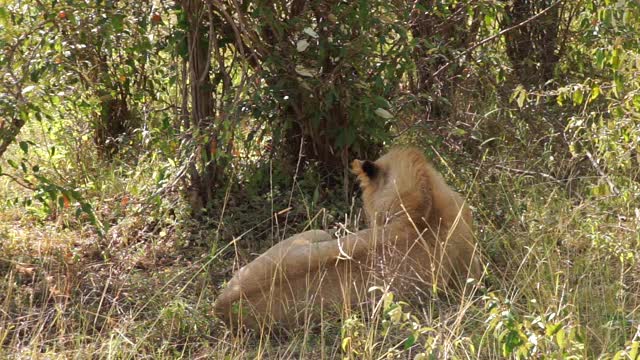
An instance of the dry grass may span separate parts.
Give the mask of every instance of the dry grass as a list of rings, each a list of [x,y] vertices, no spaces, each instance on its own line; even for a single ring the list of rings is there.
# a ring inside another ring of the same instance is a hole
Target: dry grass
[[[162,209],[150,215],[140,210],[143,200],[128,194],[126,203],[120,193],[127,193],[126,182],[117,190],[103,196],[97,209],[114,224],[105,238],[99,238],[91,228],[76,220],[71,212],[61,211],[55,219],[41,219],[19,206],[4,206],[0,211],[0,358],[68,359],[257,358],[273,359],[344,358],[353,359],[410,358],[414,359],[583,358],[631,357],[640,337],[640,270],[638,266],[640,215],[632,189],[626,189],[628,197],[574,196],[561,184],[492,167],[466,175],[447,174],[468,196],[475,209],[478,239],[487,258],[487,285],[469,296],[439,296],[406,303],[377,288],[375,300],[358,309],[348,309],[326,319],[322,324],[289,333],[231,333],[212,317],[211,306],[222,282],[230,277],[235,266],[248,261],[269,244],[255,240],[272,234],[281,239],[305,223],[326,224],[341,222],[349,228],[356,226],[357,210],[336,221],[306,201],[293,202],[293,210],[276,222],[268,218],[256,222],[255,213],[243,213],[243,204],[230,205],[214,225],[216,230],[180,219],[181,203],[171,202],[172,216]],[[2,182],[1,194],[9,194],[16,190],[10,182]],[[243,224],[253,222],[256,226],[247,230]]]

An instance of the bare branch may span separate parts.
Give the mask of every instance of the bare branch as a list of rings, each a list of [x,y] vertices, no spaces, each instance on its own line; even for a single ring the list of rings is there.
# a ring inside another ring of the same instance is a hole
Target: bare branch
[[[594,158],[592,154],[588,151],[586,151],[586,154],[593,166],[601,177],[604,178],[613,194],[617,196],[620,194],[617,188],[610,178],[604,172],[600,167]]]
[[[448,62],[438,69],[432,76],[435,77],[448,68],[454,61],[459,59],[468,54],[477,48],[487,43],[492,41],[509,32],[519,28],[531,22],[545,14],[553,8],[562,2],[562,0],[558,0],[534,16],[528,19],[501,31],[476,43],[464,51],[458,56],[453,60]]]

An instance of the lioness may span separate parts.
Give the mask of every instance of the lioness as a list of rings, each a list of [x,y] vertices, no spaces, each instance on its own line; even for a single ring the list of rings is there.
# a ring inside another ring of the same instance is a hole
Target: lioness
[[[269,325],[292,327],[319,320],[328,308],[351,306],[367,301],[368,289],[372,286],[382,286],[400,294],[414,292],[416,288],[460,288],[467,278],[480,279],[481,271],[471,227],[472,219],[471,211],[460,196],[448,186],[418,148],[396,148],[375,161],[353,160],[351,169],[359,181],[369,228],[340,238],[335,238],[321,230],[308,231],[291,237],[277,244],[238,271],[229,282],[214,304],[215,314],[231,325],[243,325],[254,328]]]

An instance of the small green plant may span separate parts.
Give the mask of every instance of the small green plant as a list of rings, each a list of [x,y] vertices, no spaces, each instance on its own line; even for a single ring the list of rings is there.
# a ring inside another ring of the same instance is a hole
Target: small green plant
[[[640,359],[640,341],[636,340],[625,343],[625,349],[619,351],[613,356],[612,360],[635,360]],[[638,338],[637,334],[634,338]]]
[[[502,356],[523,359],[540,356],[547,357],[557,357],[565,359],[583,359],[584,343],[580,327],[572,325],[568,318],[561,318],[559,312],[548,312],[543,315],[532,313],[521,316],[509,300],[500,298],[496,293],[491,293],[483,298],[489,315],[486,321],[488,327],[500,345]]]
[[[379,287],[372,287],[369,292],[378,295],[378,300],[370,311],[363,311],[344,320],[341,330],[341,349],[346,359],[359,358],[377,358],[381,356],[388,358],[400,358],[409,351],[415,351],[417,359],[424,359],[439,354],[439,343],[433,327],[424,326],[420,318],[407,310],[409,303],[395,300],[393,293]],[[363,314],[368,314],[367,320],[362,320]]]

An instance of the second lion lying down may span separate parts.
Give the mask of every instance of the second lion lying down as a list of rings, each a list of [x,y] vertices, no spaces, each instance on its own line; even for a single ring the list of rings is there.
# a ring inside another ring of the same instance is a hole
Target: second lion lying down
[[[371,286],[382,286],[400,294],[415,293],[416,289],[447,288],[460,289],[466,278],[480,279],[481,271],[471,227],[472,218],[470,210],[464,203],[462,197],[451,189],[418,148],[393,149],[374,162],[354,160],[352,164],[352,171],[358,178],[362,192],[364,208],[370,228],[336,239],[321,230],[308,231],[282,241],[239,270],[229,282],[214,304],[214,312],[228,324],[234,326],[244,325],[253,328],[275,325],[293,328],[307,322],[321,319],[324,309],[341,308],[367,302]]]

